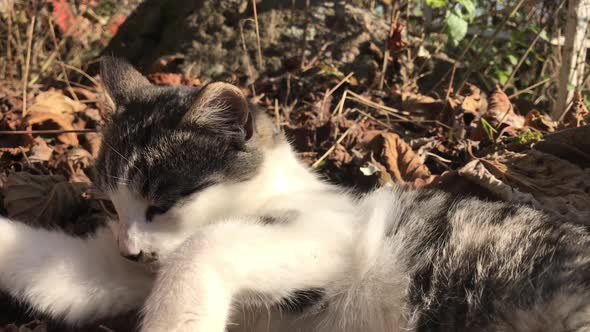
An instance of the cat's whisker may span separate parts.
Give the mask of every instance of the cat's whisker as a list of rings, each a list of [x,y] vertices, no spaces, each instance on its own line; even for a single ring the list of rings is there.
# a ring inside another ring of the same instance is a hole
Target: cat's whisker
[[[103,144],[104,144],[108,147],[120,157],[124,160],[128,162],[127,163],[137,170],[141,175],[144,175],[142,171],[133,163],[121,153],[118,151],[111,145],[108,142],[104,141],[103,140]]]

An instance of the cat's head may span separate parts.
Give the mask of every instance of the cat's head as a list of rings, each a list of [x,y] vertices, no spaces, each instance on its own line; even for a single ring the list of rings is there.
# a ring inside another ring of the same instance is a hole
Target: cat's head
[[[103,142],[99,156],[96,161],[97,185],[111,197],[119,218],[112,226],[122,255],[133,260],[148,262],[165,257],[194,232],[196,228],[231,213],[232,187],[255,176],[261,164],[261,154],[253,138],[253,121],[246,99],[238,88],[228,83],[216,82],[207,85],[200,89],[189,87],[162,87],[153,85],[133,67],[122,60],[110,57],[103,57],[101,65],[101,77],[106,91],[114,106],[103,132]]]

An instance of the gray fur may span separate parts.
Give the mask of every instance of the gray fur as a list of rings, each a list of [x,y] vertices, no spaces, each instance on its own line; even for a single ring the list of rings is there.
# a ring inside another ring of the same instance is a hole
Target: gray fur
[[[215,123],[204,124],[185,120],[202,110],[195,106],[201,99],[208,86],[202,89],[187,87],[160,87],[152,85],[138,72],[122,60],[106,57],[101,64],[101,74],[115,107],[103,132],[103,148],[95,164],[98,175],[96,183],[106,191],[112,190],[122,184],[127,186],[134,192],[162,210],[166,210],[190,194],[215,183],[244,181],[255,175],[261,162],[261,154],[254,139],[246,139],[245,133],[233,135],[218,131]],[[224,120],[218,125],[227,127],[229,117],[217,116],[208,108],[208,116]],[[234,112],[234,109],[220,106],[220,111]],[[244,121],[245,114],[239,114],[238,121]]]
[[[408,282],[405,299],[408,318],[415,331],[558,331],[590,329],[590,300],[589,296],[590,278],[590,255],[588,251],[590,240],[587,229],[561,220],[553,220],[543,213],[528,207],[496,202],[485,202],[472,198],[453,199],[450,195],[432,191],[412,191],[396,190],[392,199],[401,201],[390,225],[389,242],[402,244]],[[570,317],[578,313],[584,314],[579,327],[567,326]],[[575,304],[571,310],[565,310],[569,300]],[[565,312],[562,316],[556,309],[561,306]]]

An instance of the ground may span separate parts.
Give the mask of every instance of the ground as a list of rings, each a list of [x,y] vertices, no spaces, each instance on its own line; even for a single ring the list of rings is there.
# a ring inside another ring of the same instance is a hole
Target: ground
[[[238,85],[256,106],[268,113],[289,136],[302,160],[331,181],[361,192],[391,182],[416,188],[434,187],[460,195],[473,195],[486,199],[519,202],[532,205],[574,222],[587,223],[590,218],[590,129],[583,94],[577,92],[572,103],[559,119],[550,118],[548,108],[522,97],[514,86],[483,86],[454,78],[468,71],[442,61],[437,46],[408,31],[408,21],[385,1],[367,7],[362,1],[341,5],[313,0],[308,7],[260,0],[256,17],[250,1],[228,1],[214,7],[213,1],[196,1],[184,6],[178,1],[146,1],[133,13],[138,1],[111,2],[51,0],[44,3],[15,2],[0,8],[4,24],[2,45],[7,56],[0,61],[0,213],[42,228],[54,224],[77,237],[100,225],[111,212],[109,200],[92,185],[92,165],[101,144],[100,130],[109,112],[95,65],[102,53],[123,56],[143,70],[154,84],[200,86],[212,79],[226,79]],[[26,307],[5,296],[0,302],[0,331],[64,331],[64,327],[26,311]],[[78,329],[86,331],[126,331],[135,321],[132,315]]]

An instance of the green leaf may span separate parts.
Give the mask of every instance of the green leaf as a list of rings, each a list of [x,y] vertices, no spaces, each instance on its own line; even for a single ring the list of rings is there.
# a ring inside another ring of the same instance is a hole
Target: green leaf
[[[453,8],[450,12],[449,10],[447,17],[445,21],[445,29],[446,33],[449,37],[451,42],[456,47],[460,41],[464,39],[467,33],[468,27],[468,21],[464,20],[461,13],[457,9]]]
[[[498,79],[501,84],[505,84],[509,77],[510,73],[506,70],[501,69],[497,69],[496,72]]]
[[[320,70],[320,73],[324,74],[333,75],[339,78],[343,78],[345,76],[339,69],[335,67],[324,63],[319,63],[318,66]]]
[[[482,117],[481,119],[482,127],[484,131],[487,135],[490,141],[494,142],[494,133],[496,133],[498,132],[486,119]]]
[[[543,137],[542,133],[537,131],[533,131],[529,130],[525,130],[519,133],[516,139],[519,144],[526,145],[540,141]]]
[[[518,61],[518,59],[515,55],[511,54],[508,54],[507,59],[508,57],[508,61],[513,65],[516,65]]]
[[[547,34],[546,30],[543,30],[542,32],[541,30],[540,37],[543,41],[548,42],[550,41],[549,36]]]
[[[476,13],[475,4],[471,1],[473,0],[457,0],[458,3],[462,6],[466,13],[467,14],[463,17],[469,21],[470,21],[474,18],[475,18]]]
[[[447,0],[426,0],[426,4],[431,7],[433,8],[437,8],[446,7],[448,2]]]

